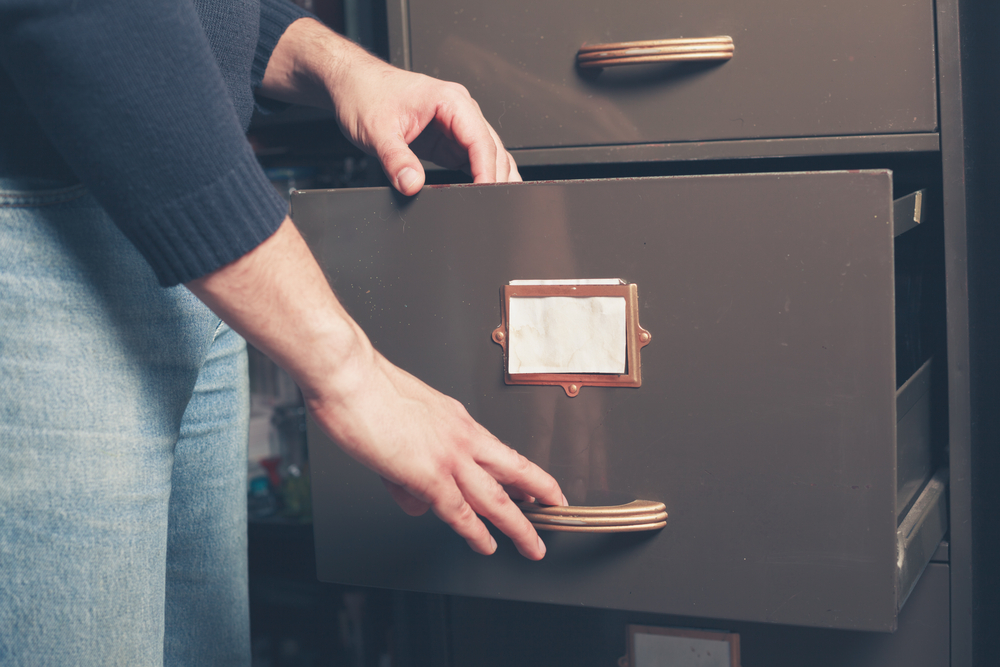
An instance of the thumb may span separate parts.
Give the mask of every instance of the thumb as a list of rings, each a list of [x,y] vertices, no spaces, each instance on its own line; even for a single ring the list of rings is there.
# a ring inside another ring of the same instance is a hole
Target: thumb
[[[377,151],[377,156],[386,175],[394,187],[404,195],[412,196],[418,193],[425,181],[425,175],[424,170],[418,158],[400,137],[395,137],[381,146]]]

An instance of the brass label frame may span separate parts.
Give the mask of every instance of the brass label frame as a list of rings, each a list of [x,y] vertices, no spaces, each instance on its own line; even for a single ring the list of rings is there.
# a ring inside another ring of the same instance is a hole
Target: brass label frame
[[[606,285],[569,284],[563,285],[541,284],[523,285],[504,285],[501,290],[501,323],[492,333],[492,340],[503,348],[504,377],[506,385],[560,385],[569,397],[576,397],[583,386],[624,387],[641,387],[641,363],[640,350],[651,342],[651,333],[639,326],[637,284],[628,284]],[[583,373],[532,373],[510,374],[509,369],[509,317],[510,299],[517,297],[523,298],[540,297],[620,297],[626,300],[626,370],[625,374]]]

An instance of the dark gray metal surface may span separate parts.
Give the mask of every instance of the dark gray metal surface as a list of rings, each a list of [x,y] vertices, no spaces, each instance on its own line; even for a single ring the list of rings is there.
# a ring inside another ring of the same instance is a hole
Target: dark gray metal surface
[[[588,491],[609,491],[667,503],[668,526],[658,533],[612,536],[548,535],[549,553],[541,563],[526,562],[502,536],[496,556],[479,557],[433,516],[410,518],[395,506],[376,477],[348,459],[313,429],[310,434],[318,560],[320,579],[385,587],[756,621],[877,630],[893,629],[896,616],[896,445],[891,184],[889,172],[827,172],[429,188],[406,202],[383,189],[297,193],[292,213],[350,311],[387,358],[464,403],[475,419],[558,477],[571,502],[581,502]],[[640,324],[654,335],[643,353],[643,387],[636,389],[586,388],[572,400],[559,387],[504,386],[501,350],[489,337],[500,321],[499,288],[511,278],[623,278],[639,285]]]
[[[897,529],[899,577],[898,594],[898,606],[902,608],[925,568],[935,555],[948,529],[947,494],[948,470],[945,468],[938,471],[926,485]]]
[[[480,2],[470,6],[466,0],[408,0],[410,64],[414,70],[465,84],[509,148],[630,144],[763,138],[834,136],[934,132],[937,127],[933,0],[847,0],[825,3],[790,0],[675,0],[666,4],[624,0],[617,2]],[[730,34],[735,41],[735,57],[724,63],[667,64],[608,69],[594,75],[575,68],[575,53],[582,44]]]
[[[963,88],[963,69],[973,69],[974,62],[963,65],[963,58],[982,57],[983,51],[962,49],[962,30],[976,30],[963,15],[975,16],[970,7],[982,3],[954,0],[938,0],[936,4],[940,87],[942,185],[947,306],[948,414],[949,506],[951,516],[949,542],[951,589],[951,667],[971,667],[976,663],[974,656],[995,632],[993,626],[979,638],[973,633],[980,574],[973,569],[974,544],[973,517],[973,448],[970,367],[972,352],[970,341],[969,264],[970,247],[967,223],[967,196],[976,194],[967,190],[967,166],[966,143],[971,135],[966,136],[964,101],[966,95],[974,99],[974,93]],[[995,651],[979,656],[981,661],[993,659]],[[995,118],[991,113],[989,127],[995,126]],[[981,445],[992,450],[994,443],[989,442]],[[986,38],[995,41],[992,32]]]
[[[896,412],[897,416],[897,510],[901,520],[913,500],[933,473],[934,460],[933,437],[931,426],[931,400],[932,362],[928,360],[897,392]]]
[[[806,137],[775,139],[637,144],[530,149],[514,149],[510,151],[519,166],[594,164],[632,162],[675,161],[828,155],[843,155],[924,152],[932,153],[940,150],[938,133],[874,135],[842,137]]]
[[[453,598],[450,603],[452,662],[453,667],[548,667],[568,665],[575,667],[608,667],[626,652],[626,626],[632,624],[717,630],[740,633],[741,667],[947,667],[949,663],[949,572],[946,563],[928,567],[899,618],[899,629],[893,633],[860,632],[629,613],[551,605],[531,605],[485,599]]]

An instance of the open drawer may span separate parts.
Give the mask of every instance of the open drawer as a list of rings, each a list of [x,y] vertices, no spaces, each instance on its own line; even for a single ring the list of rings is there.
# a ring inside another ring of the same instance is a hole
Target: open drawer
[[[660,530],[619,534],[543,533],[549,551],[542,562],[528,562],[495,530],[500,547],[492,557],[478,556],[434,516],[408,517],[394,504],[377,477],[347,457],[311,424],[309,437],[319,578],[328,582],[740,620],[888,631],[895,627],[897,612],[946,528],[943,482],[931,479],[929,363],[905,383],[896,379],[892,175],[888,170],[700,176],[426,188],[410,200],[383,189],[297,192],[292,196],[292,214],[344,303],[385,357],[462,402],[485,427],[557,477],[572,505],[627,498],[662,502],[669,517]],[[505,316],[504,287],[513,280],[576,280],[614,277],[636,286],[635,317],[652,339],[641,349],[639,385],[588,386],[571,395],[564,383],[512,383],[509,362],[495,335]]]

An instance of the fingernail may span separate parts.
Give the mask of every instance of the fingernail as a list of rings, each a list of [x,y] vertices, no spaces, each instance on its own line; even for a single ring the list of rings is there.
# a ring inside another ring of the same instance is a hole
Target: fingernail
[[[569,504],[567,499],[565,495],[562,495],[562,505],[564,506],[568,506]]]
[[[546,552],[546,547],[540,536],[537,538],[538,546],[542,556],[544,556]]]
[[[401,190],[407,191],[417,182],[418,176],[416,171],[412,168],[406,167],[399,172],[397,176],[397,182]]]
[[[498,546],[496,540],[491,535],[491,554],[495,552]]]

